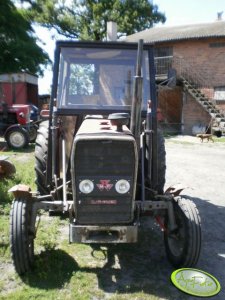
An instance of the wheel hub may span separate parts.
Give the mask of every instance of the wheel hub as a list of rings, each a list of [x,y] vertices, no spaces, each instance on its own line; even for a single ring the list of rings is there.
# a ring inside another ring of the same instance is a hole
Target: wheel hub
[[[24,143],[24,137],[22,133],[18,132],[15,132],[10,135],[10,140],[11,144],[15,146],[16,147],[21,147]]]

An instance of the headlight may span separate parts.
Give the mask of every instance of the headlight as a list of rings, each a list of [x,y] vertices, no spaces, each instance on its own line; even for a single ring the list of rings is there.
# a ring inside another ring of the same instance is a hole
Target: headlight
[[[80,192],[83,192],[81,193],[87,194],[91,193],[94,189],[94,185],[92,181],[87,179],[88,180],[82,180],[79,184],[79,188]]]
[[[20,112],[19,115],[21,118],[24,118],[25,116],[26,115],[22,112]]]
[[[123,194],[127,193],[130,189],[130,184],[127,180],[121,179],[123,180],[120,180],[116,183],[115,188],[118,193]]]

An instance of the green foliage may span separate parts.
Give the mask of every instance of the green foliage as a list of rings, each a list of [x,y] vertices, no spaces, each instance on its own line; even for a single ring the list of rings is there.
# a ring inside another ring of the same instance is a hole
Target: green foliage
[[[118,23],[118,36],[129,35],[151,27],[156,23],[160,22],[164,23],[166,19],[164,14],[160,13],[158,10],[158,6],[147,0],[72,0],[70,6],[66,5],[66,1],[62,0],[23,0],[31,5],[24,12],[28,18],[48,28],[55,28],[57,32],[70,38],[74,38],[82,40],[102,40],[106,38],[106,27],[108,21],[113,21]]]
[[[35,74],[42,74],[43,72],[41,65],[45,66],[49,61],[48,55],[36,44],[37,41],[33,34],[33,30],[31,26],[31,22],[26,19],[22,13],[22,11],[18,10],[10,0],[0,1],[0,12],[1,10],[0,19],[0,73],[19,72],[24,71],[29,72]]]
[[[93,87],[94,69],[94,65],[89,64],[87,65],[83,64],[85,65],[71,65],[71,79],[69,89],[69,93],[70,95],[74,94],[83,95],[89,95],[93,94],[94,86]]]
[[[9,157],[9,161],[15,165],[16,169],[16,174],[12,178],[6,179],[1,179],[0,184],[0,215],[5,215],[9,214],[10,206],[12,202],[13,198],[12,194],[7,191],[14,186],[21,183],[29,186],[32,190],[36,191],[35,181],[34,162],[33,149],[31,145],[26,151],[23,149],[24,153],[16,152],[12,150],[8,152],[4,152],[5,155]]]
[[[50,250],[48,251],[55,249],[57,245],[57,239],[59,224],[59,219],[57,218],[52,218],[51,222],[48,222],[44,221],[40,222],[40,227],[39,225],[38,230],[36,240],[38,244],[41,249]],[[42,216],[40,214],[40,221],[42,220]]]
[[[9,260],[10,256],[9,249],[9,223],[8,216],[2,216],[1,214],[0,229],[0,257],[4,257],[4,261],[7,260]]]

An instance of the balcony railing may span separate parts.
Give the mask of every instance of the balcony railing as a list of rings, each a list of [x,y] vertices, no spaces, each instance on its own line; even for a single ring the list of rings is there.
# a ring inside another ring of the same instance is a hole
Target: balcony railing
[[[196,88],[202,91],[211,101],[215,102],[214,97],[214,89],[209,80],[204,73],[199,71],[201,70],[196,70],[196,66],[195,66],[194,62],[186,61],[180,57],[167,56],[165,57],[156,57],[155,59],[156,75],[156,79],[161,80],[169,79],[170,74],[174,74],[178,80],[181,79],[186,79],[190,83]],[[173,72],[170,71],[173,70]]]

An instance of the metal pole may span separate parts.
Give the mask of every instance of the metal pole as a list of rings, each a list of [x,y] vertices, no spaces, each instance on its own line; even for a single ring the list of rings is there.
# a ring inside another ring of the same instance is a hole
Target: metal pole
[[[148,119],[147,124],[151,127],[146,129],[150,132],[151,132],[148,145],[148,148],[151,149],[151,153],[149,153],[149,157],[151,154],[151,160],[152,162],[150,168],[152,168],[148,170],[149,174],[149,176],[151,179],[151,185],[154,190],[157,186],[158,182],[158,155],[157,130],[158,126],[157,121],[157,107],[158,107],[156,91],[155,76],[155,72],[154,57],[153,46],[149,51],[149,63],[150,85],[150,89],[151,105],[150,110],[148,115]]]
[[[64,135],[62,138],[62,163],[63,179],[63,206],[65,212],[68,208],[67,195],[67,191],[66,174],[66,149]]]
[[[136,140],[137,146],[139,152],[140,144],[141,123],[141,116],[142,98],[142,94],[143,78],[141,72],[142,68],[143,52],[143,40],[139,40],[138,44],[137,61],[136,70],[136,74],[134,78],[134,84],[133,97],[131,113],[131,122],[130,129]]]

